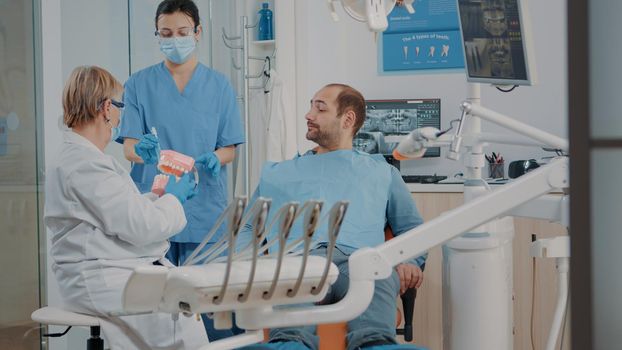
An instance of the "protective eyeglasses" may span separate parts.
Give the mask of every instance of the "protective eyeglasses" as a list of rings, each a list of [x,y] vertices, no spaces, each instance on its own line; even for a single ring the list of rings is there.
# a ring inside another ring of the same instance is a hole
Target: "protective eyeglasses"
[[[124,104],[123,102],[117,101],[113,99],[111,99],[111,104],[118,108],[118,109],[123,110],[125,105]]]
[[[197,30],[195,26],[195,28],[189,27],[181,27],[183,28],[179,28],[175,31],[168,29],[164,29],[156,30],[154,34],[155,34],[156,37],[163,38],[171,38],[175,36],[180,37],[184,37],[192,35],[197,33]]]

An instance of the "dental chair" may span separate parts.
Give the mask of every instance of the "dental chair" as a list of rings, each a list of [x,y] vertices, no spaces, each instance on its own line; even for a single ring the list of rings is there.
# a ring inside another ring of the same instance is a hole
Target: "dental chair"
[[[200,350],[230,349],[261,342],[264,338],[264,329],[316,324],[327,324],[353,319],[366,310],[373,296],[374,282],[362,276],[376,266],[374,258],[365,256],[365,249],[356,251],[348,261],[353,265],[349,281],[349,293],[336,304],[316,305],[323,299],[338,276],[338,269],[332,261],[332,256],[343,219],[349,203],[343,201],[335,203],[326,217],[328,242],[326,257],[309,254],[314,245],[313,237],[322,220],[321,213],[323,202],[310,199],[301,206],[294,201],[283,205],[268,224],[268,214],[271,204],[269,199],[258,197],[250,209],[246,211],[246,198],[236,198],[223,213],[212,230],[215,231],[227,217],[228,231],[219,242],[204,251],[202,242],[182,266],[170,268],[163,266],[139,266],[134,270],[125,287],[123,301],[124,311],[131,313],[165,312],[175,315],[213,313],[215,328],[223,329],[232,327],[232,312],[236,313],[236,324],[247,331],[243,334],[215,341],[204,346]],[[301,218],[302,228],[300,234],[288,241],[293,222]],[[249,242],[236,241],[242,227],[250,228]],[[279,233],[263,244],[274,223]],[[390,269],[385,269],[380,276],[390,276]],[[331,336],[330,338],[345,341],[345,337]],[[210,239],[211,231],[203,241]],[[323,347],[336,350],[336,346]],[[220,254],[226,249],[226,257]],[[268,250],[272,246],[279,249]]]
[[[417,292],[417,288],[410,288],[400,295],[402,305],[403,315],[398,311],[396,322],[396,327],[399,327],[402,322],[404,323],[402,328],[397,328],[396,333],[403,336],[406,342],[413,342],[413,321],[415,302]],[[340,350],[346,348],[347,323],[323,324],[317,326],[317,334],[320,339],[320,345],[319,350]],[[391,239],[395,236],[389,225],[385,229],[385,242]],[[424,271],[425,264],[421,267]]]
[[[399,296],[402,302],[404,322],[403,328],[397,328],[396,331],[398,335],[403,335],[406,342],[413,342],[413,321],[415,302],[417,292],[417,288],[408,288],[404,293]],[[394,236],[392,229],[388,226],[385,229],[385,241],[391,240]],[[422,271],[426,268],[424,263],[421,267]],[[402,323],[398,320],[397,324]],[[398,312],[398,318],[401,316]]]

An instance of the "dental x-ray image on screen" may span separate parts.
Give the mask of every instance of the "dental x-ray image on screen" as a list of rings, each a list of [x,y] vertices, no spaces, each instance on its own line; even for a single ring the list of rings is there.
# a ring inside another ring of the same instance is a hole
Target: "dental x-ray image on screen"
[[[366,118],[363,125],[353,140],[353,147],[358,150],[371,153],[390,155],[400,139],[414,129],[429,126],[440,128],[440,99],[412,99],[408,100],[366,100]],[[440,148],[434,147],[428,149],[423,157],[440,157]]]
[[[460,19],[468,81],[504,85],[532,85],[535,79],[529,65],[533,66],[528,32],[529,28],[523,0],[458,0]]]

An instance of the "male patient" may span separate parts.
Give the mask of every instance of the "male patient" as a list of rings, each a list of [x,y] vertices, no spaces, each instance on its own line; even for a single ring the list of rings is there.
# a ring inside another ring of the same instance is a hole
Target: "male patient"
[[[339,301],[347,292],[349,280],[348,267],[348,256],[359,248],[375,246],[384,243],[384,226],[389,225],[396,236],[421,224],[422,220],[411,196],[397,169],[389,165],[382,156],[372,155],[352,149],[353,137],[363,124],[366,114],[364,98],[360,92],[346,85],[330,84],[318,91],[311,101],[310,109],[306,116],[308,130],[305,138],[317,143],[318,147],[294,159],[277,163],[269,163],[264,166],[259,184],[253,198],[260,196],[272,199],[273,212],[289,201],[303,202],[310,199],[324,200],[324,211],[328,211],[337,200],[349,200],[349,207],[342,225],[333,259],[339,270],[339,277],[322,303],[329,304]],[[420,266],[426,261],[423,255],[409,263],[399,264],[390,278],[376,281],[373,299],[367,310],[357,318],[348,322],[347,349],[356,349],[388,344],[395,344],[396,296],[412,287],[419,287],[424,279]],[[269,344],[259,344],[248,348],[254,349],[317,349],[319,340],[314,334],[314,327],[298,327],[271,330]],[[311,253],[326,256],[326,223],[315,233],[320,246]],[[247,240],[248,229],[240,233],[240,240]]]

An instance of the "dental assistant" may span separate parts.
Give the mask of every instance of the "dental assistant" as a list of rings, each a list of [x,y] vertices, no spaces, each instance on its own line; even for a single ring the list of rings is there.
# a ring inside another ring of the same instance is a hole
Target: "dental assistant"
[[[100,67],[86,66],[74,69],[66,84],[63,94],[63,122],[70,130],[65,132],[62,147],[52,166],[47,169],[45,192],[44,222],[51,239],[52,265],[66,309],[99,317],[106,348],[115,349],[194,349],[207,343],[207,337],[202,324],[194,318],[181,317],[175,322],[169,314],[156,313],[140,315],[125,315],[122,305],[123,288],[134,268],[143,265],[157,265],[172,266],[164,256],[169,246],[167,239],[184,228],[186,221],[182,204],[195,194],[194,180],[187,174],[178,181],[171,177],[166,187],[166,194],[161,197],[151,194],[140,194],[125,168],[111,156],[104,153],[104,149],[118,133],[121,111],[124,105],[121,101],[122,86],[110,73]]]
[[[125,84],[124,101],[126,105],[120,136],[115,141],[123,143],[125,157],[132,162],[131,176],[142,193],[149,192],[154,178],[160,149],[171,149],[195,158],[199,175],[199,191],[196,198],[183,205],[189,222],[186,228],[171,239],[171,248],[167,256],[175,265],[180,265],[208,233],[227,204],[227,177],[225,165],[234,159],[236,146],[245,140],[235,93],[227,79],[221,74],[199,63],[196,53],[196,46],[202,33],[198,9],[194,2],[187,0],[165,0],[159,4],[155,17],[155,28],[160,48],[165,57],[164,61],[133,74]],[[220,231],[210,243],[214,243],[222,236]],[[152,127],[157,131],[157,137],[151,133]]]

